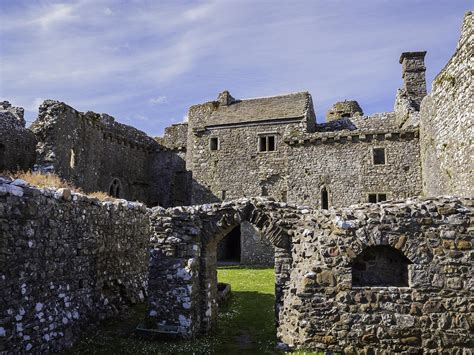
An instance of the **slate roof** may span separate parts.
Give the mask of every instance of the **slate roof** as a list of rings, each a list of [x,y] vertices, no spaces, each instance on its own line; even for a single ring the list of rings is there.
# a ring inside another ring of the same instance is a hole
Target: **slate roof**
[[[206,120],[206,126],[245,123],[258,121],[277,120],[282,120],[294,118],[303,118],[306,113],[310,100],[310,94],[307,92],[299,92],[276,96],[236,100],[229,105],[219,105]]]

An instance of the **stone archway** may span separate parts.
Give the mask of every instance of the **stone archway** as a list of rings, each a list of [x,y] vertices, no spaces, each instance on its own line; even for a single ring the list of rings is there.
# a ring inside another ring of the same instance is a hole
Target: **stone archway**
[[[285,291],[291,265],[291,230],[300,217],[299,211],[295,206],[264,199],[243,199],[235,201],[197,206],[171,208],[166,210],[162,208],[154,208],[151,219],[154,235],[152,239],[153,247],[149,279],[149,300],[148,323],[153,324],[157,327],[171,327],[182,337],[192,337],[200,333],[206,333],[215,325],[217,314],[217,245],[231,230],[244,221],[249,222],[261,231],[263,236],[275,246],[275,291],[276,303],[275,308],[277,321],[282,298]]]

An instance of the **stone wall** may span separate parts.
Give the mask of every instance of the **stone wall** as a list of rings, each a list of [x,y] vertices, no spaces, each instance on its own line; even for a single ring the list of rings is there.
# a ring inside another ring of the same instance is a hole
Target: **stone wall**
[[[360,353],[376,353],[382,350],[392,353],[468,353],[474,349],[471,333],[473,291],[472,258],[472,239],[474,235],[474,200],[439,199],[412,200],[374,205],[369,204],[327,211],[310,211],[293,232],[292,265],[288,291],[284,295],[277,338],[292,347],[353,354]],[[369,267],[378,267],[375,274]]]
[[[241,222],[241,257],[240,262],[244,265],[273,266],[275,262],[274,247],[257,228],[248,222]]]
[[[43,353],[57,351],[72,344],[84,329],[88,329],[91,323],[117,314],[126,305],[144,301],[146,294],[148,263],[149,221],[148,212],[143,205],[122,200],[103,203],[80,194],[71,194],[68,189],[51,190],[28,187],[22,180],[8,181],[0,178],[0,352],[17,353]]]
[[[34,135],[29,130],[25,128],[24,111],[21,107],[13,107],[8,101],[0,102],[0,171],[4,171],[27,170],[32,168],[34,164],[36,154],[35,149],[36,141]]]
[[[460,38],[455,53],[433,82],[431,92],[423,101],[421,107],[420,130],[423,179],[423,193],[428,196],[445,195],[470,196],[474,195],[474,125],[473,121],[474,105],[472,98],[472,81],[473,71],[472,67],[473,37],[473,16],[471,11],[465,15]]]
[[[173,205],[174,200],[172,182],[177,171],[185,171],[183,158],[173,156],[173,151],[164,148],[156,141],[137,129],[115,122],[114,118],[105,114],[97,114],[92,112],[82,113],[63,103],[47,99],[40,107],[38,119],[32,124],[32,129],[38,139],[38,169],[45,171],[53,171],[62,177],[87,192],[102,191],[111,194],[118,193],[118,197],[133,201],[139,201],[152,205],[162,204],[166,206]]]
[[[288,140],[288,202],[321,208],[321,195],[323,187],[327,190],[329,206],[341,207],[357,203],[368,202],[368,194],[384,193],[388,199],[396,199],[419,195],[421,191],[421,176],[418,133],[415,129],[408,130],[381,129],[372,131],[368,130],[315,133],[293,137]],[[385,148],[385,165],[375,165],[373,161],[373,148]]]

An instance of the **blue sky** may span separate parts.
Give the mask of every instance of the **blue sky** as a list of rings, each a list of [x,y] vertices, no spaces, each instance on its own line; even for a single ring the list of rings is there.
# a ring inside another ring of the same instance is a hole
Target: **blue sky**
[[[266,96],[298,91],[309,91],[312,95],[319,122],[323,122],[326,110],[337,100],[357,99],[366,114],[392,110],[396,89],[401,86],[401,70],[398,60],[400,52],[426,50],[427,78],[429,84],[454,52],[464,12],[471,9],[472,1],[456,0],[341,0],[321,1],[315,0],[273,1],[255,0],[215,1],[87,0],[68,1],[0,0],[0,99],[25,108],[28,121],[35,120],[40,102],[46,98],[63,101],[81,111],[105,112],[115,117],[118,121],[135,126],[153,136],[162,134],[165,126],[185,120],[190,105],[215,99],[220,91],[228,89],[235,98]]]

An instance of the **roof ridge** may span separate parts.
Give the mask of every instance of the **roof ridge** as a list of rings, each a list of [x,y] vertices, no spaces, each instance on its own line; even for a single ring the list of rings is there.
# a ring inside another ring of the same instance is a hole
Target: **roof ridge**
[[[271,98],[275,98],[288,96],[300,94],[305,94],[309,95],[309,91],[299,91],[297,92],[291,92],[283,94],[274,95],[266,96],[255,97],[249,98],[236,99],[237,102],[242,101],[248,101],[262,99]]]

